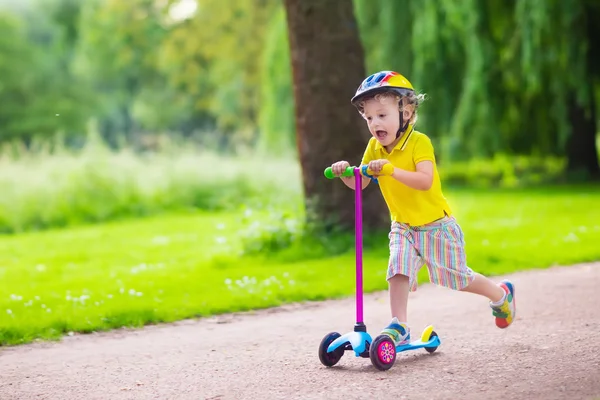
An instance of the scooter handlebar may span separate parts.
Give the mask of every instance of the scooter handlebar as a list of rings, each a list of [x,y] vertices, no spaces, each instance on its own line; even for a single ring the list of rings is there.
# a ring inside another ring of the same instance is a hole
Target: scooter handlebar
[[[352,166],[348,166],[345,170],[341,175],[341,176],[346,177],[350,177],[354,176],[354,169],[357,167]],[[328,179],[333,179],[339,176],[335,175],[332,170],[332,167],[329,167],[325,169],[324,174]]]
[[[331,167],[326,168],[324,172],[325,177],[329,179],[333,179],[339,176],[350,177],[354,176],[354,169],[357,168],[353,166],[349,166],[341,175],[334,175]],[[376,175],[384,176],[390,176],[394,173],[394,168],[392,164],[388,163],[383,165],[382,170]],[[365,176],[365,173],[370,176],[375,175],[373,171],[363,166],[361,169],[361,175]]]

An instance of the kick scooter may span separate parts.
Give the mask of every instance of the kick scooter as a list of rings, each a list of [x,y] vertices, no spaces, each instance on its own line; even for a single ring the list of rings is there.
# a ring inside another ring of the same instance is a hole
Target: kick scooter
[[[420,339],[404,345],[395,346],[393,340],[387,335],[379,335],[373,340],[366,327],[363,316],[363,291],[362,252],[363,248],[362,227],[362,176],[368,177],[378,183],[371,170],[365,165],[360,168],[354,167],[349,167],[343,172],[342,176],[355,178],[355,245],[356,267],[356,321],[353,331],[341,335],[337,332],[328,333],[322,340],[319,346],[319,359],[324,366],[331,367],[338,363],[346,351],[354,351],[356,357],[370,358],[373,365],[380,370],[387,370],[392,367],[396,359],[396,354],[405,351],[423,348],[430,353],[434,352],[442,342],[431,325],[425,328]],[[385,176],[393,174],[393,165],[385,164],[379,175]],[[324,172],[325,177],[332,179],[336,178],[329,166]]]

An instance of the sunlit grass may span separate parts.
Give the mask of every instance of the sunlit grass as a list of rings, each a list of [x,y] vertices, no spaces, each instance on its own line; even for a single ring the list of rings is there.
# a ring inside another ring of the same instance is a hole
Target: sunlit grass
[[[190,212],[92,226],[0,237],[0,344],[18,344],[40,338],[55,338],[69,332],[88,332],[126,326],[134,326],[226,312],[274,306],[285,302],[322,299],[350,295],[354,290],[354,257],[351,236],[344,253],[327,257],[327,250],[312,244],[310,249],[299,245],[277,253],[238,258],[251,223],[257,221],[254,231],[268,228],[269,213],[257,213],[246,216],[245,209],[224,212]],[[600,259],[600,190],[596,187],[581,187],[510,191],[455,190],[446,193],[465,232],[469,265],[477,271],[491,275],[558,264],[566,264]],[[373,245],[365,252],[365,291],[386,289],[387,244],[386,231],[369,240]],[[423,269],[420,280],[427,278]]]

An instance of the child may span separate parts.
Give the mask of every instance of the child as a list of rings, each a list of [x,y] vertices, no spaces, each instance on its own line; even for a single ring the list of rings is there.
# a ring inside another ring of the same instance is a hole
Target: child
[[[383,196],[391,214],[390,253],[387,275],[392,321],[381,333],[390,335],[397,346],[410,342],[410,332],[407,322],[407,304],[409,291],[417,290],[417,272],[425,263],[432,283],[453,289],[482,295],[489,299],[496,325],[500,328],[507,328],[515,319],[515,289],[511,281],[505,280],[498,284],[469,268],[466,263],[463,233],[454,217],[442,191],[431,141],[426,135],[413,129],[417,119],[417,108],[423,99],[423,95],[417,95],[411,84],[404,76],[392,71],[383,71],[370,76],[363,81],[351,101],[366,121],[372,136],[365,151],[361,164],[368,166],[378,179]],[[350,165],[345,160],[332,164],[333,174],[340,175]],[[384,165],[389,163],[393,165],[392,176],[380,175]],[[353,177],[340,177],[348,187],[354,189],[355,182]],[[371,179],[363,176],[362,187],[366,187]]]

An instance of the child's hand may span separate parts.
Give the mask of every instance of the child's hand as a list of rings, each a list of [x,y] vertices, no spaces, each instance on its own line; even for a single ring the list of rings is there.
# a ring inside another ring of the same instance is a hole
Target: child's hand
[[[369,162],[368,167],[368,169],[372,171],[375,174],[379,175],[379,174],[382,170],[384,165],[389,163],[390,162],[386,159],[381,159],[377,160],[374,160]]]
[[[334,175],[338,176],[342,174],[350,164],[346,161],[340,161],[331,165],[332,171]]]

